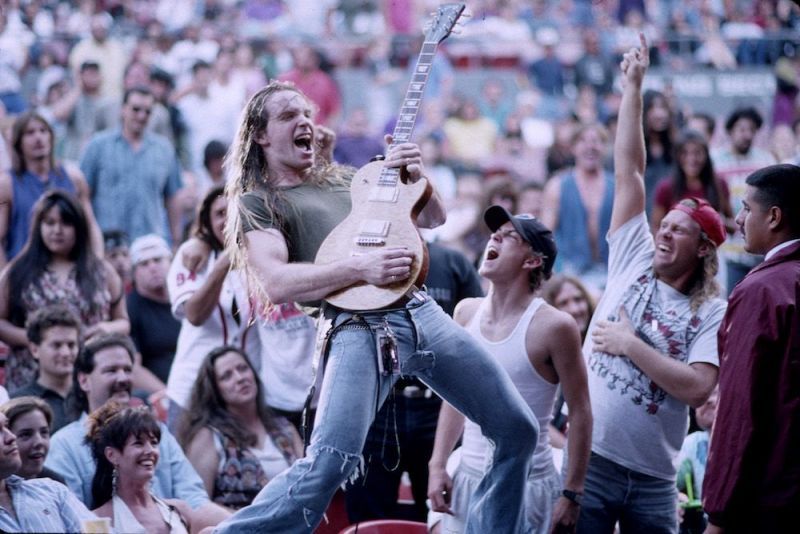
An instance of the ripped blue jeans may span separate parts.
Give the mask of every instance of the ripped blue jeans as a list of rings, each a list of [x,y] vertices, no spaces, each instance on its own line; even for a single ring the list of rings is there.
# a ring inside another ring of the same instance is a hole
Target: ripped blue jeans
[[[479,425],[484,433],[495,445],[491,467],[478,486],[471,502],[465,531],[472,534],[499,533],[515,534],[529,531],[521,509],[529,462],[536,444],[539,429],[536,420],[504,370],[429,297],[423,304],[413,299],[405,309],[357,313],[369,325],[387,324],[396,336],[401,374],[416,376],[456,408]],[[356,476],[363,460],[361,454],[368,430],[378,407],[386,398],[398,376],[379,376],[376,355],[376,342],[369,328],[341,328],[332,336],[311,443],[305,456],[263,488],[251,505],[237,512],[214,531],[222,533],[311,533],[320,521],[337,488],[350,478]],[[344,311],[336,317],[334,325],[338,325],[352,317],[353,313]]]

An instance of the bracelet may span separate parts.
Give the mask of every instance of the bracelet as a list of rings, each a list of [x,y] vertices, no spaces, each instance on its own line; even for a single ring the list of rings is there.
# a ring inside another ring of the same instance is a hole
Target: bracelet
[[[562,489],[562,496],[566,498],[576,504],[580,506],[582,503],[583,493],[577,492],[567,489]]]

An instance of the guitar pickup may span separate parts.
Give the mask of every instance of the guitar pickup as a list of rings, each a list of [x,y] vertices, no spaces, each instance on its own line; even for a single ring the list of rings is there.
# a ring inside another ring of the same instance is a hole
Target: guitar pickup
[[[393,182],[392,185],[379,185],[371,189],[370,193],[369,200],[375,202],[385,202],[392,203],[396,202],[399,195],[399,190]]]
[[[359,246],[368,246],[366,247],[382,246],[386,244],[386,238],[389,233],[390,225],[390,221],[372,219],[368,219],[361,222],[358,236],[356,238],[356,244]]]

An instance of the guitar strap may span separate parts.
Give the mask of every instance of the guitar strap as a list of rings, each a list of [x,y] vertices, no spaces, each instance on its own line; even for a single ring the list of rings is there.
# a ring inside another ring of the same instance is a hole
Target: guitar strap
[[[320,362],[322,362],[322,370],[324,374],[331,339],[336,331],[345,327],[372,329],[357,312],[334,328],[333,324],[340,311],[335,307],[323,302],[322,309],[317,319],[317,328],[314,355],[312,362],[312,381],[304,405],[301,418],[301,433],[306,449],[310,443],[309,420],[312,403],[316,393],[316,383],[317,375],[320,371]],[[409,300],[417,300],[421,305],[430,298],[418,287],[412,285],[403,296]],[[394,308],[378,311],[385,312],[405,310],[405,306]]]

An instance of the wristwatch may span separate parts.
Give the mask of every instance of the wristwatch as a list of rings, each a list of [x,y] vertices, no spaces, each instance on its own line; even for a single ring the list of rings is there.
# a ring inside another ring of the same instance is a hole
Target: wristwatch
[[[576,504],[580,506],[582,503],[583,493],[577,492],[567,489],[562,489],[562,495],[569,500]]]

